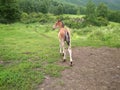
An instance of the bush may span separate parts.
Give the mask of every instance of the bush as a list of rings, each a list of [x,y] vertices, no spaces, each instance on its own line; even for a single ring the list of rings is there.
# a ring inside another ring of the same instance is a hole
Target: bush
[[[97,20],[93,23],[97,26],[107,26],[109,23],[110,22],[106,19],[102,17],[97,17]]]
[[[82,28],[86,26],[85,22],[83,18],[69,18],[68,20],[68,17],[66,17],[67,19],[64,20],[65,25],[66,25],[71,28],[76,28],[77,29]]]
[[[38,22],[42,24],[47,23],[53,21],[53,18],[50,17],[50,15],[39,13],[34,13],[36,12],[28,14],[24,12],[21,14],[21,22],[24,23],[28,24],[29,23],[33,23]]]
[[[35,18],[36,16],[37,15],[33,13],[29,14],[28,14],[24,12],[21,14],[21,22],[26,24],[31,23],[37,22],[37,19]]]
[[[46,23],[50,21],[50,19],[49,15],[45,14],[47,15],[42,15],[42,16],[39,21],[42,25],[43,24]]]
[[[24,23],[28,20],[29,16],[27,13],[23,12],[21,15],[21,20],[20,21]]]

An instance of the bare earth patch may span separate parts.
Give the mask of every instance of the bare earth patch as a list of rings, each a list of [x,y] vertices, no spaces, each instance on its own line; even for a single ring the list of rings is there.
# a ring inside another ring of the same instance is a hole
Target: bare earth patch
[[[62,72],[62,76],[59,78],[55,78],[47,76],[43,83],[39,85],[38,90],[120,90],[120,49],[118,48],[112,48],[104,47],[100,48],[84,47],[78,47],[73,49],[73,56],[74,64],[72,68],[66,69]],[[59,64],[64,66],[68,66],[69,65],[69,61],[67,59],[67,61],[63,63],[60,60]]]

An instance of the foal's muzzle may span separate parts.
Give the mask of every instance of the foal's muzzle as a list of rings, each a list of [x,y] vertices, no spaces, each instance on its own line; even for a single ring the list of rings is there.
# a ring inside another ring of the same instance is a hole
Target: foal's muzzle
[[[54,31],[56,28],[56,26],[54,24],[52,28],[53,28]]]

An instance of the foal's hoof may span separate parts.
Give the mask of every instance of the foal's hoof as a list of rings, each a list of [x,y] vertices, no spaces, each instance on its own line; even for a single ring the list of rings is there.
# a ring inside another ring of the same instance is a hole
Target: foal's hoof
[[[71,68],[73,65],[73,63],[71,61],[70,64]]]
[[[66,62],[66,59],[64,59],[63,62]]]

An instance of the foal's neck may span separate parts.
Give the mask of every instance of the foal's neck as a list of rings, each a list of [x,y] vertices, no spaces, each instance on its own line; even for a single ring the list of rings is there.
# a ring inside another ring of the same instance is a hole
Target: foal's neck
[[[59,29],[60,30],[64,30],[64,27],[61,26]]]

